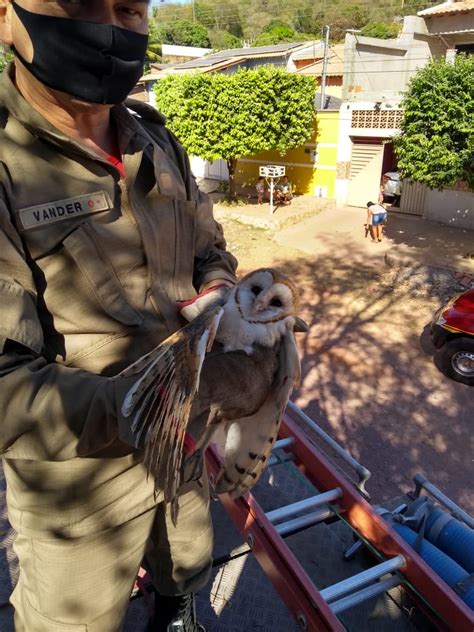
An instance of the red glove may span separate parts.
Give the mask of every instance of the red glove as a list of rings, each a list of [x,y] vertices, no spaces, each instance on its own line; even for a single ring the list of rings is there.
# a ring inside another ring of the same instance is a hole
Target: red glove
[[[189,300],[183,301],[178,303],[178,310],[183,317],[189,322],[201,313],[207,310],[224,304],[227,298],[230,289],[226,284],[222,283],[213,286]]]

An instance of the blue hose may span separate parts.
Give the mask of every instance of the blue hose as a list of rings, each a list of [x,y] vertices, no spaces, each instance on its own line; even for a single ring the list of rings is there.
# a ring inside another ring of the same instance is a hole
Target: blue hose
[[[469,574],[465,569],[427,540],[423,540],[421,544],[421,551],[418,551],[422,558],[451,588],[455,589],[462,600],[474,611],[474,583],[468,582]],[[395,523],[391,526],[402,538],[416,550],[416,544],[418,535],[412,529],[400,524]],[[462,588],[462,582],[466,582],[466,586]]]
[[[425,537],[433,544],[463,567],[469,573],[474,573],[474,531],[439,508],[434,508],[427,517],[425,528]]]

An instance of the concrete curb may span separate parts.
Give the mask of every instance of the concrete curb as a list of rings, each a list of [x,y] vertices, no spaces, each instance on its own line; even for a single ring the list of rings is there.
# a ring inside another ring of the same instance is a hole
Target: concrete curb
[[[281,230],[303,222],[318,215],[330,207],[332,203],[328,202],[318,207],[307,210],[301,209],[293,210],[291,206],[279,208],[276,213],[270,215],[268,205],[262,205],[262,209],[255,212],[251,209],[237,206],[227,207],[215,203],[213,211],[217,221],[232,220],[261,229],[269,229],[275,231]]]

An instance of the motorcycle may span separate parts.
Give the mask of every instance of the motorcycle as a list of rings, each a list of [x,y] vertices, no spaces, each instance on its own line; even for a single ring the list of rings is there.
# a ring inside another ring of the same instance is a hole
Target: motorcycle
[[[474,289],[470,289],[453,298],[445,305],[435,312],[432,321],[430,330],[432,341],[437,350],[435,357],[435,363],[442,372],[453,380],[469,385],[474,386]]]

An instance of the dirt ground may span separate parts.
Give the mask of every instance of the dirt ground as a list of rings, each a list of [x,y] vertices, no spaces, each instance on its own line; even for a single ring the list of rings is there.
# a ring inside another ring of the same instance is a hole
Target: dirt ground
[[[365,251],[335,235],[323,254],[312,256],[276,241],[277,232],[252,227],[230,219],[224,219],[223,223],[229,248],[239,260],[241,272],[267,265],[278,266],[296,282],[301,292],[301,315],[310,325],[310,332],[299,337],[303,360],[303,383],[293,400],[309,415],[341,443],[373,473],[368,487],[374,502],[380,502],[413,488],[412,480],[415,473],[421,472],[468,511],[474,511],[472,484],[474,457],[472,433],[474,426],[474,389],[448,380],[435,367],[427,326],[435,309],[462,287],[453,273],[423,267],[394,269],[369,262]]]

